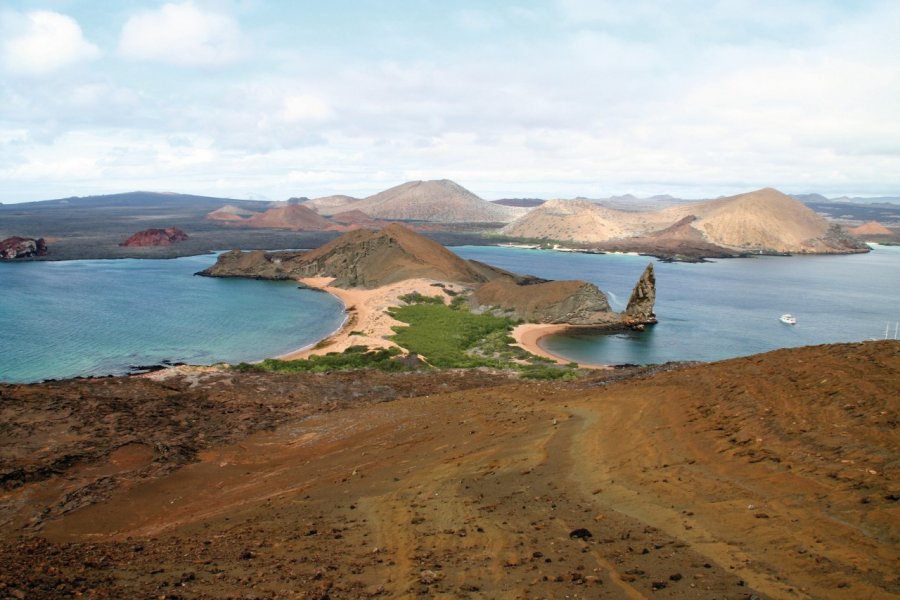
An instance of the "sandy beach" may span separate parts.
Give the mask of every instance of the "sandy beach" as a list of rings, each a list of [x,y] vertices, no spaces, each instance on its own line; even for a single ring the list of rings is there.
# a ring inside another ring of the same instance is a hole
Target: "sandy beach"
[[[568,364],[574,361],[553,354],[545,350],[539,345],[539,341],[545,337],[564,332],[572,327],[564,324],[523,323],[514,328],[510,335],[516,340],[516,345],[535,355],[552,360],[558,364]],[[599,364],[578,363],[581,368],[605,369],[612,368],[608,365]]]
[[[341,300],[344,305],[347,316],[341,328],[330,336],[315,344],[275,357],[282,360],[296,360],[315,355],[323,355],[330,352],[341,352],[353,345],[363,345],[373,348],[399,347],[386,338],[394,333],[392,327],[404,325],[387,314],[388,308],[401,305],[400,296],[415,292],[428,296],[443,294],[442,288],[434,286],[439,282],[447,289],[459,292],[465,288],[456,284],[446,283],[428,279],[412,279],[373,289],[347,289],[330,286],[334,278],[322,277],[314,277],[297,280],[303,285],[329,293]]]
[[[440,283],[448,289],[458,292],[466,290],[463,286],[427,279],[412,279],[373,289],[346,289],[332,286],[333,278],[325,277],[312,277],[297,280],[303,285],[329,293],[338,298],[344,305],[347,316],[339,329],[321,341],[276,357],[281,360],[296,360],[334,352],[342,352],[353,345],[364,345],[370,348],[390,348],[399,346],[387,338],[394,333],[393,327],[404,325],[387,314],[388,309],[402,304],[401,296],[415,292],[429,297],[443,292],[435,284]],[[563,324],[549,324],[527,323],[516,326],[511,333],[516,345],[533,354],[553,361],[559,364],[567,364],[573,361],[548,352],[539,345],[541,338],[566,331],[570,326]],[[578,363],[582,368],[607,369],[610,365]]]

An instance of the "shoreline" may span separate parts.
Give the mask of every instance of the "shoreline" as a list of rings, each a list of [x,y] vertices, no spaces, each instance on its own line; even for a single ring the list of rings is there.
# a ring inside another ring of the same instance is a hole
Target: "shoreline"
[[[400,347],[386,337],[394,334],[393,327],[405,325],[393,318],[386,312],[390,308],[402,305],[400,297],[414,292],[427,296],[443,294],[443,288],[458,292],[466,288],[461,285],[426,279],[410,279],[372,289],[351,288],[347,289],[332,286],[333,277],[311,277],[296,280],[304,286],[331,294],[343,303],[346,316],[341,326],[336,331],[316,343],[273,357],[279,360],[297,360],[334,352],[341,352],[354,345],[364,345],[372,349]],[[444,288],[436,287],[439,282]]]
[[[273,357],[278,360],[299,360],[332,352],[341,352],[354,345],[365,345],[372,349],[396,347],[404,350],[386,337],[393,335],[393,327],[405,325],[391,317],[387,312],[389,308],[401,305],[400,296],[416,292],[426,296],[442,290],[434,285],[439,283],[450,289],[458,292],[466,289],[460,285],[423,279],[407,280],[373,289],[346,289],[332,286],[333,277],[311,277],[296,280],[308,288],[331,294],[344,305],[345,317],[340,327],[330,334],[317,342]],[[542,348],[539,343],[542,338],[579,328],[565,324],[524,323],[515,327],[510,334],[515,340],[515,345],[530,353],[562,365],[577,362],[549,352]],[[579,368],[596,369],[613,369],[611,365],[578,362]]]
[[[571,363],[577,363],[580,368],[599,369],[609,370],[613,368],[611,365],[579,362],[554,354],[541,347],[539,342],[544,338],[579,328],[574,326],[565,324],[524,323],[515,327],[511,333],[517,346],[533,354],[553,361],[558,364],[565,365]]]

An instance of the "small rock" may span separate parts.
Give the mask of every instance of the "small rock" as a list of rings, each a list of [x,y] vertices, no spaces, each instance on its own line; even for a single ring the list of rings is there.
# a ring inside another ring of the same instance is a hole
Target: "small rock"
[[[580,539],[584,540],[592,537],[592,533],[588,529],[584,528],[578,528],[571,531],[569,535],[570,539]]]
[[[663,581],[654,581],[651,585],[651,589],[655,591],[658,590],[663,589],[667,587],[667,583]]]
[[[669,577],[670,580],[674,582],[680,581],[683,577],[680,573],[675,573]]]

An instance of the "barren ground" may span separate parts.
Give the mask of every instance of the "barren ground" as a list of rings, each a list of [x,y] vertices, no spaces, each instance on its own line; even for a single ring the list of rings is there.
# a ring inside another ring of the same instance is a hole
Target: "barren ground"
[[[900,451],[900,342],[876,342],[786,350],[708,365],[628,371],[599,371],[574,382],[521,382],[496,373],[277,375],[183,372],[163,381],[133,378],[0,387],[0,470],[5,488],[0,497],[0,596],[51,598],[83,594],[101,597],[284,597],[333,598],[426,596],[488,598],[893,598],[900,594],[900,487],[897,482]]]

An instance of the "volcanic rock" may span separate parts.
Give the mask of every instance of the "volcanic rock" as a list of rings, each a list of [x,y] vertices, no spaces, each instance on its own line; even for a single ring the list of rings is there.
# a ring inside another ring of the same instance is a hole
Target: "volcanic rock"
[[[399,224],[392,224],[379,231],[359,230],[350,232],[314,250],[302,253],[292,252],[253,252],[246,254],[234,251],[221,255],[215,265],[199,274],[208,276],[269,278],[333,277],[333,286],[349,288],[355,287],[374,288],[412,278],[423,278],[474,285],[488,281],[485,273],[437,243]]]
[[[119,245],[125,247],[167,246],[177,242],[187,240],[188,236],[181,229],[174,227],[163,229],[153,228],[137,232]]]
[[[523,285],[509,278],[498,278],[479,287],[472,293],[471,304],[478,310],[489,310],[496,306],[502,312],[509,312],[511,316],[531,322],[578,325],[587,327],[608,325],[619,321],[619,315],[612,311],[604,294],[593,284],[580,280],[550,281]]]
[[[655,276],[652,263],[649,263],[638,281],[634,287],[624,314],[624,320],[628,325],[633,326],[652,324],[658,322],[654,313],[655,293]]]
[[[45,256],[48,252],[44,238],[25,238],[13,236],[0,241],[0,259],[12,259],[39,256]]]

